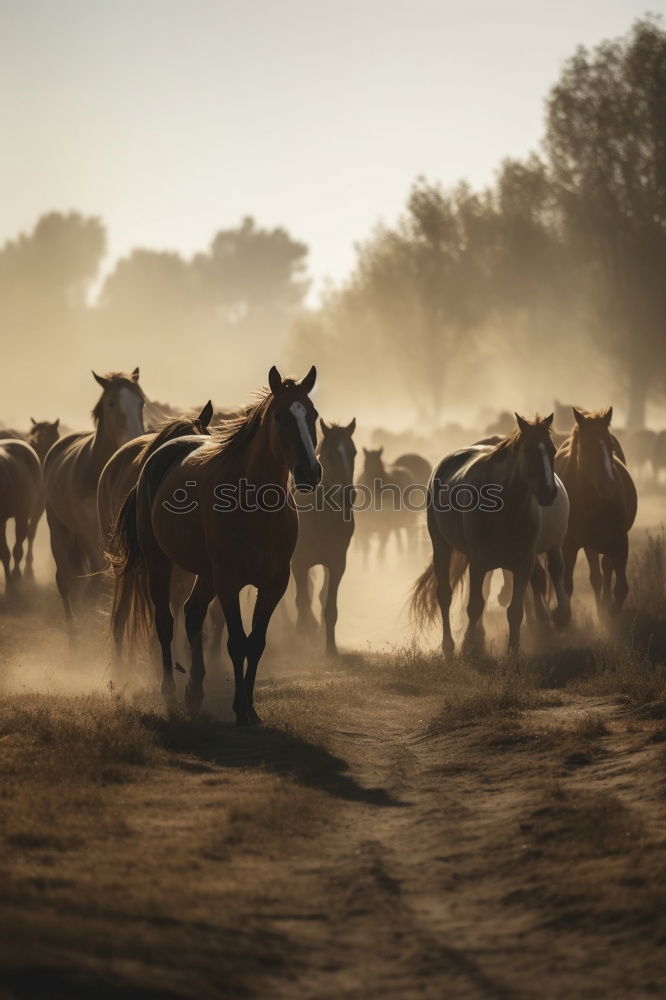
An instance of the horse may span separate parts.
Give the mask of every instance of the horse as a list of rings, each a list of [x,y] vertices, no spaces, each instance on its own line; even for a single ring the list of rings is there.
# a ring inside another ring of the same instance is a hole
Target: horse
[[[47,453],[59,438],[60,434],[59,426],[60,422],[58,417],[54,422],[44,421],[36,421],[31,417],[31,428],[27,437],[28,442],[37,454],[43,467]]]
[[[550,438],[551,416],[531,422],[516,414],[518,430],[494,445],[472,446],[445,457],[435,471],[430,482],[427,518],[434,559],[417,580],[412,591],[412,611],[417,621],[433,620],[438,605],[442,616],[444,656],[450,656],[454,651],[449,615],[453,587],[460,581],[468,564],[469,568],[468,624],[463,649],[470,650],[484,634],[479,628],[484,608],[483,584],[487,572],[499,567],[513,571],[513,595],[507,611],[510,651],[518,651],[526,588],[535,573],[537,552],[544,548],[548,554],[548,566],[558,597],[557,621],[564,625],[568,620],[568,601],[562,585],[563,563],[560,545],[565,533],[568,509],[564,487],[554,474],[555,449]],[[546,527],[543,510],[554,505],[557,515],[552,526]],[[537,600],[541,588],[536,586]]]
[[[292,571],[296,586],[297,627],[301,631],[307,631],[317,624],[311,608],[310,568],[321,564],[325,571],[325,580],[320,597],[323,623],[325,627],[327,653],[337,655],[335,629],[338,615],[337,606],[338,589],[345,571],[347,553],[354,531],[353,502],[356,494],[353,487],[356,450],[352,437],[357,423],[354,418],[347,426],[329,425],[320,419],[322,438],[317,453],[322,469],[322,481],[315,493],[304,498],[297,495],[299,522],[298,539],[292,560]]]
[[[574,408],[575,426],[568,440],[557,451],[555,467],[568,492],[571,506],[568,529],[564,543],[564,585],[570,596],[573,591],[573,573],[579,550],[583,547],[590,569],[590,579],[599,612],[606,608],[614,615],[619,614],[628,592],[626,569],[628,554],[628,533],[635,519],[637,508],[636,488],[629,472],[614,448],[610,427],[613,412],[611,407],[605,411],[588,412]],[[611,598],[613,575],[615,573],[615,587]]]
[[[36,421],[31,417],[31,428],[27,437],[27,442],[33,449],[39,458],[42,469],[46,455],[52,446],[59,439],[59,418],[53,422],[45,421]],[[27,537],[27,551],[25,567],[25,576],[30,579],[34,576],[33,564],[34,558],[33,554],[34,540],[39,523],[44,510],[44,499],[43,478],[40,473],[40,480],[39,495],[41,499],[37,501],[30,520]]]
[[[221,427],[217,438],[185,437],[166,443],[146,461],[136,486],[123,503],[111,544],[117,570],[112,615],[112,630],[117,651],[126,639],[147,633],[152,619],[160,642],[163,672],[161,691],[170,712],[176,709],[172,656],[173,619],[169,599],[172,570],[175,565],[197,577],[185,607],[185,624],[191,651],[191,667],[185,694],[186,708],[194,716],[203,702],[204,665],[202,627],[209,603],[217,595],[229,629],[227,648],[234,667],[235,685],[234,709],[238,725],[260,724],[254,705],[254,684],[271,616],[287,587],[298,530],[298,513],[286,494],[290,472],[297,489],[314,489],[321,479],[321,468],[315,452],[317,413],[309,396],[317,378],[314,365],[300,383],[282,378],[274,366],[269,373],[269,389],[263,391],[255,405]],[[248,585],[258,588],[250,633],[246,636],[241,616],[239,592]]]
[[[414,519],[414,510],[404,503],[406,491],[413,485],[413,476],[409,470],[395,465],[384,465],[383,446],[377,449],[363,449],[364,457],[364,467],[359,483],[362,499],[358,517],[359,538],[363,552],[367,556],[371,537],[376,534],[379,542],[378,555],[382,558],[391,533],[395,532],[397,544],[400,548],[402,539],[401,532],[403,528],[408,528]]]
[[[631,469],[637,481],[649,479],[655,474],[654,463],[654,453],[657,436],[654,430],[647,428],[637,428],[627,434],[625,438],[625,444],[628,461],[624,463]]]
[[[195,418],[182,417],[169,420],[157,431],[150,432],[134,438],[123,445],[114,453],[102,469],[97,486],[97,507],[99,524],[104,545],[108,546],[116,519],[126,496],[136,484],[142,467],[151,455],[166,442],[188,435],[209,435],[209,427],[213,414],[213,403],[209,400]]]
[[[102,376],[91,373],[103,391],[92,412],[95,427],[93,431],[68,434],[53,445],[47,454],[44,465],[46,512],[50,531],[51,547],[56,565],[56,581],[62,600],[67,626],[73,629],[72,599],[77,579],[88,573],[96,574],[106,567],[97,512],[97,483],[103,468],[113,453],[126,442],[144,433],[143,417],[144,395],[139,385],[139,367],[129,376],[118,372]],[[90,589],[97,590],[102,582],[101,576],[92,576]]]
[[[656,483],[660,483],[661,472],[666,470],[666,430],[657,431],[654,441],[652,459],[652,464]]]
[[[399,456],[395,461],[394,466],[406,470],[411,473],[412,483],[419,486],[427,487],[432,473],[432,465],[428,460],[419,454],[415,453],[407,453]]]
[[[0,557],[5,573],[6,594],[10,592],[13,582],[21,577],[20,565],[23,554],[23,544],[27,538],[30,552],[37,524],[43,510],[43,492],[41,463],[33,448],[27,443],[18,439],[1,439],[0,444]],[[11,571],[10,553],[6,538],[6,525],[9,518],[15,519],[15,543],[13,548],[14,567]],[[30,573],[32,563],[30,559]]]

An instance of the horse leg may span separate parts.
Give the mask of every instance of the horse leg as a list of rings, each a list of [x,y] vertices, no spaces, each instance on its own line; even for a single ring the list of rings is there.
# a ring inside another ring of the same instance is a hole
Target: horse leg
[[[232,661],[234,671],[235,689],[233,704],[237,725],[250,725],[251,721],[244,674],[244,667],[247,650],[247,637],[243,626],[239,596],[239,589],[233,587],[225,580],[216,578],[215,583],[216,592],[226,620],[228,632],[227,650]]]
[[[615,573],[615,585],[613,593],[614,599],[610,609],[612,616],[618,615],[621,611],[629,590],[626,574],[626,570],[628,558],[628,536],[624,534],[608,557]]]
[[[296,590],[297,630],[302,633],[311,633],[317,629],[317,622],[312,610],[312,586],[310,576],[310,567],[300,560],[292,565],[292,570],[294,577]]]
[[[579,549],[579,545],[566,539],[563,546],[564,574],[563,580],[565,590],[570,598],[573,591],[573,576]]]
[[[534,569],[535,556],[531,556],[522,566],[514,568],[513,575],[513,590],[512,599],[507,610],[507,617],[509,628],[508,648],[509,652],[518,652],[520,645],[520,630],[524,613],[524,600],[526,590]]]
[[[552,615],[552,620],[556,627],[565,627],[571,622],[570,598],[564,586],[564,562],[561,549],[556,548],[548,551],[547,555],[548,563],[548,570],[555,590],[557,601],[557,606]]]
[[[6,595],[10,592],[12,584],[11,566],[10,559],[10,552],[6,538],[6,519],[0,522],[0,559],[3,565],[5,577]]]
[[[289,577],[288,571],[282,578],[277,578],[270,586],[259,589],[253,615],[251,634],[247,638],[247,670],[245,680],[245,687],[249,720],[251,724],[261,724],[261,720],[254,708],[253,703],[254,689],[258,664],[265,648],[267,630],[272,614],[287,588]]]
[[[27,537],[29,521],[28,517],[24,515],[17,515],[15,519],[15,542],[12,552],[14,561],[13,576],[17,580],[21,578],[21,569],[20,565],[23,555],[23,546]]]
[[[590,573],[589,577],[592,588],[594,592],[597,610],[600,610],[602,602],[602,576],[599,564],[599,554],[594,550],[585,546],[584,551],[589,565]]]
[[[203,701],[203,682],[205,675],[202,629],[209,605],[215,593],[212,582],[209,578],[198,576],[190,595],[185,604],[184,612],[185,616],[185,627],[191,651],[191,659],[190,674],[185,691],[185,704],[190,716],[196,716]]]
[[[72,634],[74,627],[74,619],[71,604],[73,573],[71,555],[75,540],[69,531],[59,520],[47,505],[46,510],[47,520],[50,531],[50,537],[51,549],[56,566],[56,582],[61,598],[67,627]]]
[[[346,567],[346,557],[344,554],[341,559],[332,564],[328,568],[326,596],[322,614],[326,632],[326,650],[329,655],[337,655],[337,649],[335,631],[338,615],[337,601],[339,586]]]
[[[30,580],[34,579],[33,560],[33,549],[36,532],[44,509],[43,500],[40,500],[39,504],[34,508],[30,516],[27,537],[27,549],[25,569],[25,577]]]
[[[155,626],[160,647],[162,662],[162,675],[161,692],[169,712],[174,713],[176,709],[176,691],[173,673],[172,646],[174,627],[174,620],[170,604],[172,565],[170,561],[163,556],[156,558],[156,554],[151,553],[152,558],[146,557],[149,573],[149,592],[154,608]]]
[[[547,582],[546,573],[538,557],[535,559],[534,568],[530,580],[532,592],[534,599],[534,610],[536,618],[541,624],[550,621],[545,599]]]
[[[486,572],[477,560],[470,560],[469,567],[469,599],[467,608],[468,622],[463,644],[463,648],[466,652],[472,649],[478,644],[481,650],[483,649],[484,631],[481,622],[485,603],[483,595],[483,584]]]
[[[433,564],[437,585],[437,597],[441,613],[443,634],[442,641],[442,649],[445,657],[451,657],[455,650],[455,646],[450,625],[450,608],[452,597],[452,590],[450,580],[450,566],[452,551],[451,547],[440,537],[433,538]]]
[[[503,583],[500,591],[498,595],[498,602],[501,607],[507,607],[510,602],[511,598],[513,584],[511,571],[504,569],[502,570],[503,578]]]

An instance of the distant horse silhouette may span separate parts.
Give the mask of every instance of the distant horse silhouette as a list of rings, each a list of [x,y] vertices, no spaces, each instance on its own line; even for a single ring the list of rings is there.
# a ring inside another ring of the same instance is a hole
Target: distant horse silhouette
[[[221,429],[219,438],[203,443],[201,437],[187,437],[168,442],[148,459],[134,488],[123,503],[111,544],[117,570],[111,630],[118,650],[126,639],[148,632],[153,618],[162,652],[163,677],[162,692],[169,709],[176,707],[172,657],[173,619],[169,599],[173,565],[198,577],[185,606],[186,629],[191,651],[191,668],[184,699],[191,714],[196,714],[203,700],[204,665],[202,627],[209,603],[217,595],[227,623],[229,636],[227,647],[234,667],[235,683],[234,709],[238,725],[260,722],[253,705],[256,670],[265,646],[267,628],[274,610],[287,587],[298,530],[298,516],[294,505],[284,501],[290,472],[298,489],[314,489],[320,481],[321,469],[315,453],[317,413],[308,395],[317,380],[314,365],[301,383],[282,379],[274,366],[269,373],[269,387],[256,404]],[[250,635],[245,634],[240,611],[240,591],[248,585],[258,588]]]
[[[53,422],[45,421],[36,421],[31,417],[31,427],[27,440],[38,456],[42,467],[47,453],[59,437],[59,418]],[[40,498],[30,520],[27,539],[27,551],[25,569],[26,578],[32,578],[34,574],[33,567],[33,549],[36,532],[44,510],[44,493],[42,477],[40,474]]]
[[[323,436],[318,451],[322,472],[322,482],[315,492],[304,496],[296,495],[299,512],[299,530],[297,543],[292,560],[292,571],[296,585],[297,626],[302,632],[317,626],[311,606],[310,568],[321,564],[325,571],[325,581],[321,593],[322,621],[325,627],[327,651],[333,655],[337,652],[335,629],[338,615],[337,604],[338,589],[346,567],[347,551],[354,532],[353,496],[354,466],[356,451],[352,436],[356,425],[355,418],[346,426],[328,425],[321,419],[320,424]]]
[[[590,412],[574,409],[576,425],[567,441],[556,453],[556,470],[566,487],[570,501],[570,517],[564,548],[565,571],[564,580],[568,594],[573,593],[573,572],[580,547],[584,549],[590,568],[590,579],[599,611],[607,607],[613,615],[619,613],[628,592],[626,569],[628,554],[628,532],[635,519],[637,508],[636,490],[630,474],[614,448],[610,427],[613,407],[605,411]],[[611,594],[614,573],[616,586]]]
[[[72,599],[76,590],[82,589],[82,576],[96,573],[104,568],[103,546],[97,512],[97,485],[102,469],[113,453],[126,442],[144,433],[143,418],[144,395],[138,384],[139,372],[137,367],[131,376],[115,373],[104,376],[92,374],[103,391],[92,413],[95,426],[94,431],[68,434],[53,445],[46,457],[44,468],[47,520],[49,525],[52,551],[56,564],[56,579],[68,625],[73,626]],[[91,577],[89,589],[93,594],[99,592],[101,577]]]
[[[415,511],[406,506],[404,501],[407,489],[414,485],[412,471],[397,465],[385,465],[383,458],[384,447],[377,449],[363,449],[364,457],[364,467],[359,482],[361,496],[357,518],[360,545],[367,560],[371,538],[376,535],[378,539],[378,557],[383,558],[389,538],[394,532],[399,549],[402,545],[402,529],[411,527],[415,519]]]
[[[656,482],[659,483],[662,472],[666,470],[666,430],[661,430],[656,434],[653,447],[652,462],[653,469]]]
[[[553,417],[530,422],[517,415],[518,431],[493,446],[473,446],[448,455],[436,469],[431,480],[428,510],[428,526],[433,548],[433,561],[415,583],[412,598],[412,610],[417,621],[425,622],[434,618],[438,605],[442,616],[444,654],[449,655],[455,650],[449,618],[452,591],[469,564],[468,626],[464,644],[467,649],[484,637],[481,622],[484,607],[483,584],[487,572],[497,568],[510,569],[514,575],[513,595],[507,611],[510,649],[518,649],[526,588],[535,573],[537,551],[547,550],[550,571],[558,594],[557,622],[564,624],[568,621],[568,602],[562,586],[563,568],[561,546],[565,533],[568,508],[564,488],[554,474],[554,449],[549,432]],[[555,506],[555,515],[549,525],[544,518],[544,508]]]
[[[38,456],[30,445],[21,440],[1,439],[0,444],[0,555],[5,575],[6,593],[10,591],[13,581],[21,577],[20,565],[23,554],[23,543],[28,539],[30,544],[43,509],[42,472]],[[10,566],[10,554],[6,537],[7,519],[15,519],[15,543],[13,547],[14,567],[12,572]]]

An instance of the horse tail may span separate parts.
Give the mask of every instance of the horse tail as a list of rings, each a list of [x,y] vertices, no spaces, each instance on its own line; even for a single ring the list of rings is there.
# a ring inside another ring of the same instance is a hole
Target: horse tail
[[[432,561],[414,583],[411,593],[410,612],[413,620],[419,629],[432,622],[438,609],[437,592],[437,580],[434,568],[434,564]]]
[[[437,590],[439,585],[432,560],[416,581],[411,590],[410,612],[413,620],[419,629],[433,621],[439,609]],[[449,580],[452,592],[462,583],[463,577],[468,564],[467,556],[457,550],[452,550],[449,566]]]
[[[126,497],[119,512],[110,538],[107,556],[114,569],[115,584],[111,618],[111,629],[119,652],[125,644],[130,645],[147,643],[152,624],[152,607],[148,585],[148,569],[139,543],[138,520],[138,489],[136,485]]]

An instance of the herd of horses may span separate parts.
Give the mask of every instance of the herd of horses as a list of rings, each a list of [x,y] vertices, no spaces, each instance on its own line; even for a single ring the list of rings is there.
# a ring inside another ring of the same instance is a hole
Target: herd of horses
[[[355,419],[345,426],[321,421],[310,396],[317,378],[314,366],[302,380],[283,379],[274,366],[255,402],[234,414],[227,414],[210,433],[215,415],[210,400],[195,416],[167,420],[159,429],[145,432],[145,398],[138,372],[93,375],[102,392],[93,410],[93,430],[59,436],[58,422],[33,422],[28,440],[0,439],[0,551],[8,592],[17,584],[26,541],[25,576],[32,576],[34,532],[45,509],[66,625],[75,638],[79,608],[102,602],[113,572],[111,627],[115,662],[120,666],[142,646],[157,642],[161,664],[161,690],[170,712],[176,710],[173,647],[175,617],[182,608],[191,659],[185,693],[185,706],[194,716],[203,702],[205,673],[203,627],[208,614],[219,637],[226,626],[235,683],[233,708],[239,725],[257,724],[253,690],[270,620],[294,575],[299,629],[314,628],[310,570],[320,564],[326,571],[321,600],[327,651],[336,653],[337,596],[356,522],[364,545],[376,534],[382,549],[391,533],[404,542],[417,517],[425,510],[433,560],[414,585],[411,610],[421,623],[441,614],[445,656],[455,650],[449,617],[453,591],[468,569],[469,595],[464,648],[476,648],[482,640],[487,577],[494,569],[504,570],[510,650],[518,649],[527,588],[531,586],[537,619],[548,620],[547,576],[557,597],[552,622],[563,629],[569,622],[574,567],[581,547],[589,562],[590,578],[600,612],[619,613],[627,594],[628,533],[636,516],[637,495],[619,439],[610,431],[612,411],[589,412],[573,407],[573,428],[555,447],[552,416],[531,421],[518,416],[511,432],[491,436],[447,455],[434,470],[420,454],[404,453],[392,466],[384,463],[382,449],[364,450],[364,472],[355,479]],[[248,632],[243,626],[240,595],[250,585],[258,591]],[[5,529],[9,518],[16,520],[16,542],[10,555]],[[403,502],[407,492],[417,486],[423,492],[420,506]],[[367,502],[358,510],[355,500],[361,486]],[[315,502],[335,495],[335,502]]]

